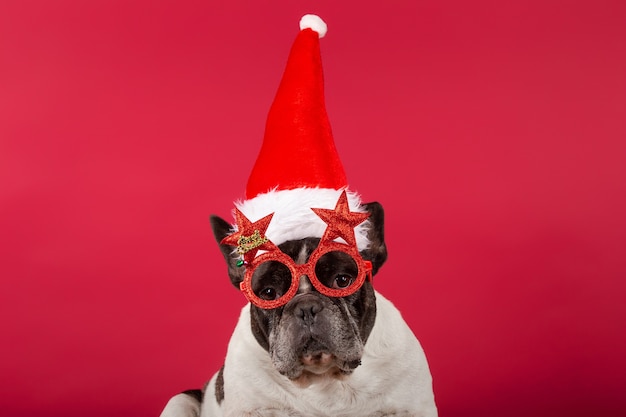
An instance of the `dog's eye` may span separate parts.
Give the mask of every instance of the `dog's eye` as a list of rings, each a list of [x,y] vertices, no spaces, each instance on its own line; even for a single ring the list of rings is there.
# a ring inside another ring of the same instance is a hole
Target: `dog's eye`
[[[289,290],[291,283],[291,273],[288,267],[284,264],[274,260],[264,262],[256,267],[253,273],[251,281],[252,290],[256,296],[263,300],[274,300],[278,299],[282,296]]]
[[[275,288],[267,287],[261,290],[258,295],[260,299],[267,300],[272,300],[276,299],[277,295]]]
[[[353,281],[353,278],[347,275],[339,275],[335,278],[333,287],[336,288],[345,288],[349,286]]]

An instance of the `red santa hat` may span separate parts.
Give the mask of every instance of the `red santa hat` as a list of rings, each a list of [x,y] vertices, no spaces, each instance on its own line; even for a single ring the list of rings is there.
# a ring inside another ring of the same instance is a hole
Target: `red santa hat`
[[[283,76],[268,115],[263,142],[246,187],[246,199],[235,203],[238,208],[252,223],[273,212],[274,214],[265,236],[277,246],[286,241],[312,237],[322,237],[327,225],[311,208],[334,209],[342,192],[346,191],[350,210],[354,212],[364,212],[359,195],[347,189],[348,184],[344,169],[336,149],[325,105],[322,63],[320,51],[320,38],[325,36],[327,29],[326,23],[316,15],[305,15],[300,22],[300,30],[291,49]],[[367,233],[367,221],[354,228],[358,250],[363,250],[368,246]]]

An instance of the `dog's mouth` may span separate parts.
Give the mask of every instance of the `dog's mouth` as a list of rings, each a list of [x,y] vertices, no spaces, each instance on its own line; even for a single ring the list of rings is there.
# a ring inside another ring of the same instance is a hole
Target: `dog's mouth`
[[[322,374],[328,371],[332,367],[336,366],[336,356],[328,351],[322,350],[324,351],[314,351],[312,352],[308,351],[302,355],[300,359],[304,367],[304,370],[315,374]]]
[[[315,383],[330,379],[342,379],[352,372],[342,370],[338,365],[338,359],[335,355],[326,350],[319,350],[317,351],[307,351],[301,355],[300,360],[302,367],[298,375],[290,378],[292,382],[301,388],[305,388]]]
[[[300,360],[303,366],[304,371],[310,372],[317,375],[323,374],[333,367],[337,367],[337,356],[331,352],[329,348],[319,341],[313,338],[311,338],[303,347],[300,356]]]
[[[308,385],[316,380],[320,378],[329,378],[341,379],[346,376],[351,374],[354,369],[360,365],[360,360],[345,361],[341,359],[329,349],[318,341],[311,339],[304,347],[300,356],[300,361],[302,365],[302,373],[296,377],[291,379],[300,385]]]

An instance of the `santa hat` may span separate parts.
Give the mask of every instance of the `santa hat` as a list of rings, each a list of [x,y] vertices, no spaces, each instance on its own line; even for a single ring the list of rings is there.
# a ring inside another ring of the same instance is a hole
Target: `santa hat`
[[[325,105],[322,63],[320,51],[320,39],[327,33],[326,23],[316,15],[305,15],[300,22],[300,30],[291,49],[283,76],[267,118],[263,143],[249,178],[246,190],[246,199],[235,203],[248,220],[254,222],[274,212],[265,236],[277,246],[286,241],[312,237],[322,237],[327,225],[311,208],[334,209],[342,192],[346,191],[350,210],[354,212],[364,212],[359,194],[347,190],[348,185],[344,169],[336,149]],[[354,228],[358,250],[362,250],[368,247],[367,230],[367,221]]]

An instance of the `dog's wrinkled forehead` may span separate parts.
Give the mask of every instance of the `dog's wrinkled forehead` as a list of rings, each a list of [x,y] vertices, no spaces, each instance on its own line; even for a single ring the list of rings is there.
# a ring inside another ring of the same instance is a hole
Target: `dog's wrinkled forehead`
[[[299,264],[303,264],[307,262],[311,254],[318,246],[320,242],[320,238],[307,238],[302,240],[294,241],[290,241],[282,243],[279,247],[281,251],[293,259],[295,263]]]
[[[273,212],[272,220],[265,234],[274,244],[279,245],[287,241],[304,239],[310,237],[321,238],[326,229],[327,225],[311,208],[330,209],[334,208],[343,190],[312,188],[300,188],[289,190],[273,190],[248,200],[237,202],[236,207],[252,222],[256,221]],[[357,246],[359,251],[367,249],[369,245],[367,234],[370,222],[366,221],[358,225],[354,229]],[[356,193],[345,190],[351,212],[366,212],[366,209],[362,206],[360,196]],[[233,225],[233,230],[237,230],[237,226]]]

